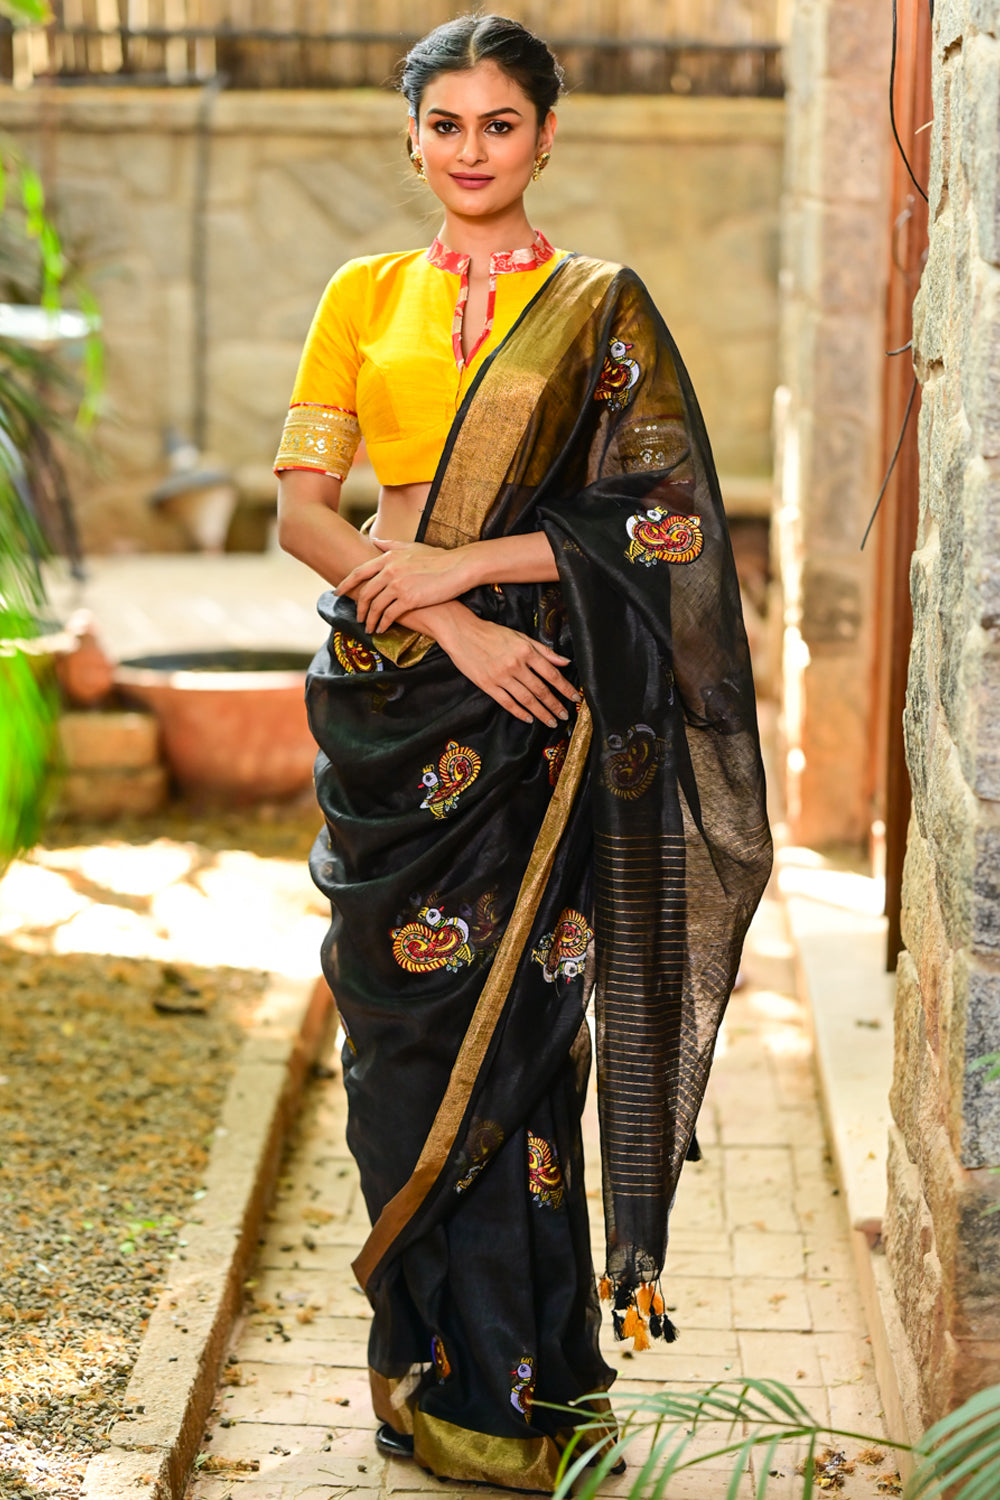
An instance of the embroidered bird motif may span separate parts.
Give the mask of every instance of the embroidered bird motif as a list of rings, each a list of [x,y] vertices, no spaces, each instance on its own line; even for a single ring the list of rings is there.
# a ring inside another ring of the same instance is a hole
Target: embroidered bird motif
[[[543,748],[543,755],[548,764],[548,773],[550,785],[556,786],[565,761],[568,747],[568,739],[560,739],[555,745]]]
[[[646,792],[651,784],[665,752],[665,741],[656,735],[652,727],[645,724],[636,724],[629,727],[624,736],[615,734],[608,736],[602,756],[602,784],[615,795],[626,800],[636,800]]]
[[[537,1205],[558,1209],[561,1205],[563,1196],[562,1173],[553,1148],[550,1143],[528,1130],[528,1174],[529,1188]]]
[[[433,763],[424,767],[421,784],[427,793],[419,806],[438,818],[443,818],[456,807],[458,797],[476,780],[481,768],[481,759],[475,751],[468,747],[462,746],[455,740],[449,740],[435,770]]]
[[[511,1374],[512,1383],[510,1396],[511,1404],[530,1423],[535,1383],[534,1366],[534,1358],[525,1354]]]
[[[532,959],[542,965],[544,978],[550,983],[558,977],[571,979],[582,973],[588,945],[593,934],[584,916],[575,910],[567,908],[560,917],[553,932],[542,937],[537,948],[532,951]]]
[[[660,561],[671,563],[689,563],[695,560],[702,551],[704,540],[699,517],[695,515],[686,516],[672,513],[660,507],[654,507],[646,511],[637,512],[625,523],[630,542],[624,556],[629,561],[651,566]]]
[[[440,908],[422,907],[417,918],[392,931],[393,958],[402,968],[411,973],[422,973],[444,968],[455,971],[472,961],[474,952],[469,940],[469,926],[459,917],[447,917]]]
[[[333,633],[332,642],[335,656],[345,672],[351,675],[360,673],[381,672],[384,668],[384,660],[378,652],[369,648],[362,642],[344,632],[338,630]]]
[[[641,376],[640,366],[635,360],[627,357],[633,345],[619,339],[614,339],[610,342],[608,353],[605,357],[595,393],[595,399],[606,401],[610,411],[622,411],[628,404],[631,392]]]
[[[478,898],[469,916],[469,924],[470,940],[476,949],[480,950],[492,944],[497,937],[502,921],[499,899],[497,891],[488,891]]]

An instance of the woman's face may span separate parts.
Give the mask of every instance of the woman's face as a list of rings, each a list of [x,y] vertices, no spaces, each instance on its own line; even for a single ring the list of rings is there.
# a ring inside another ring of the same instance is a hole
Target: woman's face
[[[485,62],[470,70],[445,72],[435,76],[426,87],[420,103],[419,124],[410,119],[410,139],[422,155],[427,182],[446,209],[465,217],[488,217],[504,211],[519,200],[528,183],[537,157],[550,148],[555,129],[555,114],[550,112],[540,130],[534,104],[511,77],[493,62]]]

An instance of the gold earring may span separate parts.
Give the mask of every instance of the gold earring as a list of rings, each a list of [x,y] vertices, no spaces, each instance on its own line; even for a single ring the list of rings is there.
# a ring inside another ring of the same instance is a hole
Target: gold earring
[[[532,180],[537,182],[550,159],[550,152],[545,152],[536,159],[532,172]]]
[[[415,173],[419,179],[426,181],[426,175],[424,169],[424,163],[422,155],[419,150],[413,150],[411,154],[411,164]]]

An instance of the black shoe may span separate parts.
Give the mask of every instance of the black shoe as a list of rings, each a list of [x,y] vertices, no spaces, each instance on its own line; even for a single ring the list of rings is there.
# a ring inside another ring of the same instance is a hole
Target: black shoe
[[[623,1455],[610,1469],[608,1473],[614,1476],[620,1476],[626,1472],[627,1468],[627,1463],[626,1459]],[[587,1467],[596,1467],[600,1460],[600,1455],[590,1460]]]
[[[382,1423],[376,1431],[375,1438],[376,1449],[386,1456],[412,1458],[414,1453],[414,1441],[411,1435],[399,1433],[387,1423]]]

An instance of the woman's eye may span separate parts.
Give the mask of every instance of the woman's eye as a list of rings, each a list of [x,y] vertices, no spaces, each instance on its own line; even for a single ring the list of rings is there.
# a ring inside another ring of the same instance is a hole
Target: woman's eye
[[[498,120],[494,120],[487,126],[487,130],[495,134],[504,134],[509,133],[512,127],[509,121]]]
[[[445,120],[441,120],[434,123],[433,130],[439,134],[445,134],[452,133],[456,128],[453,122]]]

